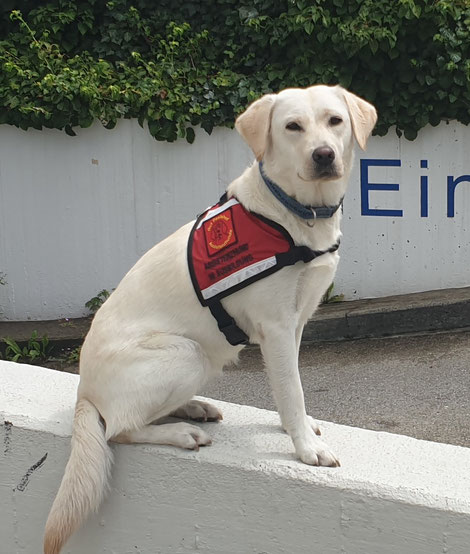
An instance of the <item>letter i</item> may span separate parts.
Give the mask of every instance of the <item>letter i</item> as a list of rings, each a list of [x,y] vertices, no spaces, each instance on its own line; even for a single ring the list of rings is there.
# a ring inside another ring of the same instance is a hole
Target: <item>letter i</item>
[[[423,174],[420,178],[420,198],[421,214],[420,212],[421,217],[428,217],[428,176]],[[427,169],[428,167],[428,160],[420,160],[420,167]]]

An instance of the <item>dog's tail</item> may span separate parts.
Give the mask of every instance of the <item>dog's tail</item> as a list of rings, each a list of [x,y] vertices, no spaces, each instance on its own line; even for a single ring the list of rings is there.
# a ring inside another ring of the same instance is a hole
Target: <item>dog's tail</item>
[[[46,524],[44,540],[44,554],[59,554],[64,544],[72,534],[82,523],[90,512],[97,510],[105,494],[112,463],[112,452],[107,443],[103,426],[100,421],[100,414],[93,404],[85,399],[80,399],[76,404],[70,457],[66,467],[64,476],[53,504]]]

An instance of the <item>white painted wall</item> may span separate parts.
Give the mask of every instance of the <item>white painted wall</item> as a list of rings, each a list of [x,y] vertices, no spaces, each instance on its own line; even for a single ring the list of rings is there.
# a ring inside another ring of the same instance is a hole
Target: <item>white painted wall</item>
[[[131,266],[146,250],[215,201],[228,184],[253,158],[236,131],[217,128],[211,136],[200,130],[193,146],[181,141],[172,144],[157,142],[134,121],[121,121],[115,130],[107,131],[98,123],[87,129],[78,129],[76,138],[54,130],[25,132],[6,125],[0,126],[0,274],[5,272],[8,284],[0,287],[0,319],[13,320],[77,317],[87,313],[84,304],[102,288],[112,289]],[[383,138],[373,137],[367,153],[358,152],[356,165],[345,202],[341,262],[335,288],[349,299],[385,296],[395,294],[470,285],[470,182],[462,182],[455,188],[455,214],[447,215],[447,179],[470,175],[470,128],[457,123],[442,124],[437,128],[425,128],[413,143],[398,138],[393,131]],[[369,167],[369,183],[398,184],[399,190],[366,191],[365,171],[362,171],[362,189],[368,199],[361,202],[361,159],[399,160],[400,166]],[[428,217],[422,217],[421,178],[428,176]],[[371,209],[403,211],[403,216],[365,215],[366,201]],[[429,161],[427,170],[420,167],[421,159]]]
[[[101,508],[72,539],[63,554],[340,554],[468,554],[470,541],[470,449],[416,440],[408,437],[370,431],[322,422],[323,435],[340,457],[342,468],[319,468],[307,466],[295,460],[290,439],[280,428],[278,415],[273,412],[216,401],[224,413],[224,420],[217,424],[200,424],[214,439],[213,445],[196,452],[161,446],[113,445],[115,460],[110,493]],[[68,456],[73,407],[78,376],[0,360],[0,433],[4,449],[0,456],[0,552],[7,554],[36,554],[40,551],[45,520],[62,476]]]

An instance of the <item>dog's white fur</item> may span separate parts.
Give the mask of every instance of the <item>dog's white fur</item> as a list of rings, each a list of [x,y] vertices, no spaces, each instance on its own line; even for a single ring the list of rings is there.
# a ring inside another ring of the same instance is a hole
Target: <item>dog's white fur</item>
[[[66,540],[92,510],[97,509],[104,495],[112,461],[108,440],[130,443],[139,442],[174,445],[192,449],[211,443],[203,429],[185,422],[159,425],[150,425],[156,420],[171,413],[188,418],[218,419],[222,417],[215,407],[190,400],[211,377],[220,374],[223,366],[236,360],[241,347],[233,347],[226,340],[208,309],[201,306],[191,284],[186,257],[191,222],[154,247],[140,259],[97,313],[81,351],[79,385],[70,458],[46,525],[44,554],[58,554]],[[345,193],[353,159],[353,136],[363,149],[376,121],[376,111],[370,104],[341,88],[320,85],[302,89],[289,89],[265,96],[255,102],[237,119],[236,126],[259,160],[263,159],[266,174],[290,195],[306,205],[336,205]],[[338,252],[326,254],[307,264],[301,262],[281,270],[224,299],[223,305],[253,342],[260,345],[283,426],[291,437],[298,457],[308,465],[339,466],[337,458],[318,436],[318,426],[305,412],[304,399],[298,369],[298,353],[303,327],[333,279],[339,258]],[[268,190],[255,163],[227,187],[229,196],[234,195],[245,207],[284,225],[298,245],[306,245],[315,250],[327,249],[340,239],[341,209],[330,219],[316,221],[313,228],[286,209]],[[312,153],[317,147],[330,147],[336,156],[329,175],[322,173],[313,160]],[[285,126],[294,122],[301,128],[290,129]]]

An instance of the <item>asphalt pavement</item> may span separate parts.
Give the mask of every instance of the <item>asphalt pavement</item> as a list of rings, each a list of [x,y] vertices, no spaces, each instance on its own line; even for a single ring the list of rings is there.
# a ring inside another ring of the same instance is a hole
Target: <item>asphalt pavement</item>
[[[470,287],[432,291],[384,298],[353,301],[321,306],[305,329],[300,358],[300,371],[303,382],[308,413],[318,419],[371,429],[408,435],[419,438],[470,447]],[[254,347],[244,349],[238,367],[226,369],[223,378],[207,386],[202,395],[232,402],[270,409],[275,409],[259,350]],[[21,343],[28,340],[34,330],[40,336],[46,335],[55,346],[71,348],[81,344],[92,318],[49,321],[0,322],[0,337],[11,337]],[[47,367],[77,372],[76,364],[65,367],[63,363],[49,360]]]
[[[315,418],[352,426],[407,435],[422,439],[470,447],[470,329],[451,332],[437,332],[425,335],[382,338],[317,343],[301,347],[300,370],[305,396],[307,412]],[[259,349],[252,347],[243,351],[239,366],[224,370],[224,376],[206,387],[202,395],[217,399],[269,409],[275,408]]]

